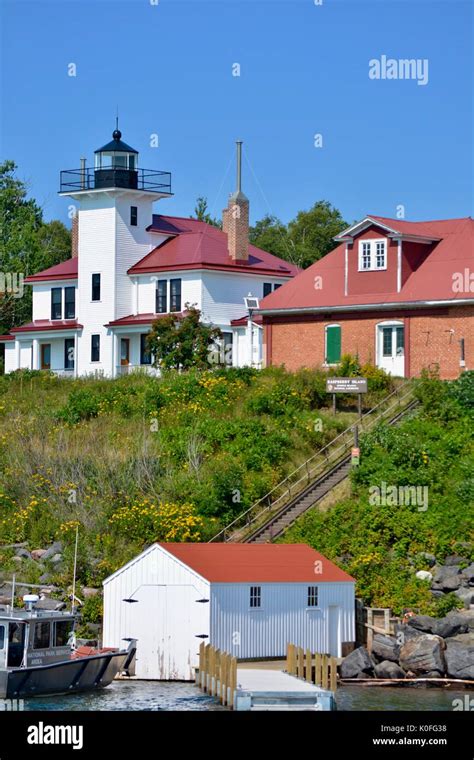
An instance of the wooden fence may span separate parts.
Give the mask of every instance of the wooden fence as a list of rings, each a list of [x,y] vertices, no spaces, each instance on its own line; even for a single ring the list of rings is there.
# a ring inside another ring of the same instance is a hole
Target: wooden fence
[[[335,692],[337,687],[337,661],[335,657],[325,654],[317,653],[313,654],[308,648],[306,650],[291,643],[287,645],[287,658],[286,669],[289,674],[298,677],[323,688]]]
[[[210,644],[205,644],[202,642],[199,649],[199,669],[196,673],[196,683],[199,687],[212,696],[218,698],[222,704],[233,708],[234,704],[235,692],[237,684],[237,658],[227,653],[215,648]]]

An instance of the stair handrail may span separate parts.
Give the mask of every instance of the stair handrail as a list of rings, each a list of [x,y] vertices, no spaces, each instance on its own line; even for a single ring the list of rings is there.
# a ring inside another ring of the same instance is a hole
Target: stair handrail
[[[210,539],[208,543],[218,540],[221,535],[225,542],[226,535],[233,526],[271,496],[278,489],[284,487],[286,483],[302,469],[306,468],[308,474],[306,479],[308,483],[312,478],[308,469],[308,465],[327,451],[340,439],[349,434],[353,434],[356,425],[362,427],[365,420],[394,396],[398,397],[398,406],[408,396],[412,396],[413,390],[413,381],[408,379],[361,416],[357,421],[349,426],[290,473],[263,496],[253,503],[250,507],[235,518]],[[276,504],[288,493],[291,499],[291,486],[285,494],[280,495],[277,499],[266,506],[252,519],[247,521],[243,527],[247,528],[262,514],[273,509]],[[323,464],[327,467],[330,458],[333,458],[335,453],[341,450],[346,451],[350,448],[350,443],[339,445],[336,451],[327,455]],[[370,422],[377,422],[392,408],[393,404],[377,417],[372,416]],[[292,486],[299,484],[305,478],[299,478]]]

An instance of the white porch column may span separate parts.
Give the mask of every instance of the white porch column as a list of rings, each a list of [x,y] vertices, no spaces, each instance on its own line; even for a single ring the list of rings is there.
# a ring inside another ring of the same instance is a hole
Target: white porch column
[[[74,334],[74,367],[73,374],[74,378],[78,378],[78,336],[76,331]]]
[[[21,347],[20,340],[16,339],[15,343],[16,361],[16,369],[20,369],[21,353]]]
[[[118,366],[120,359],[119,336],[114,332],[112,339],[112,379],[118,376],[117,364]]]
[[[37,338],[34,338],[32,342],[32,369],[35,370],[39,369],[39,342]]]
[[[247,336],[247,340],[248,362],[248,366],[252,367],[253,351],[253,331],[252,320],[248,318],[247,324],[247,328],[246,332]]]

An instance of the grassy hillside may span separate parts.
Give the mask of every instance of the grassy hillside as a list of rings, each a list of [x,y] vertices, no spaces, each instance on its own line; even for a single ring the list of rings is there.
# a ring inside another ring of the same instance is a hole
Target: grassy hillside
[[[363,439],[361,447],[361,465],[352,473],[352,495],[323,514],[314,509],[306,514],[285,535],[285,542],[302,541],[309,543],[331,559],[335,559],[357,579],[357,593],[374,606],[391,607],[398,613],[403,607],[414,607],[428,613],[445,611],[446,598],[436,602],[429,590],[429,583],[416,579],[415,570],[430,569],[422,552],[433,553],[440,564],[447,555],[459,554],[473,558],[474,495],[474,371],[464,374],[458,381],[448,384],[426,375],[419,383],[417,393],[422,405],[418,412],[394,429],[384,425]],[[427,487],[427,505],[375,504],[371,487],[385,485]],[[458,600],[451,597],[451,604]]]
[[[325,375],[322,371],[302,371],[291,375],[278,368],[261,371],[243,369],[206,372],[169,373],[160,380],[142,375],[132,375],[115,380],[65,380],[43,373],[24,372],[0,378],[0,546],[26,541],[28,549],[44,548],[58,539],[64,544],[62,564],[49,569],[51,579],[61,586],[70,580],[75,529],[80,526],[79,581],[94,586],[153,540],[206,540],[275,485],[283,476],[349,425],[356,416],[350,408],[334,417],[326,406]],[[388,392],[389,382],[375,372],[366,401],[369,405]],[[21,579],[34,583],[45,569],[25,557],[21,562]],[[12,548],[0,550],[0,565],[3,572],[20,571]]]

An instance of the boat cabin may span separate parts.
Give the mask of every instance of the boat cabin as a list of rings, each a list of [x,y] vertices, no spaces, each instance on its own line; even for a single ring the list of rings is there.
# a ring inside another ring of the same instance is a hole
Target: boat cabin
[[[0,669],[4,669],[39,666],[53,663],[70,658],[71,652],[71,639],[74,626],[74,618],[73,614],[54,611],[11,609],[0,610]]]

